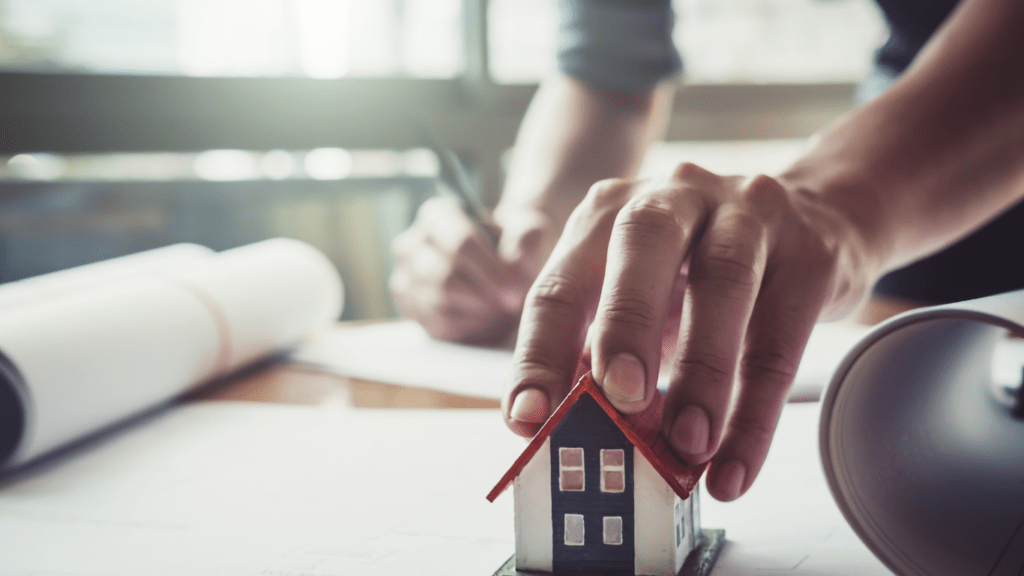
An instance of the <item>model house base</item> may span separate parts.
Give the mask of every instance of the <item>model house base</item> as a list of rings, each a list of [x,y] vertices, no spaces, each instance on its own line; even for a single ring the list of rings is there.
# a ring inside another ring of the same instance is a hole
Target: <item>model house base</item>
[[[703,529],[695,547],[687,557],[677,576],[710,576],[712,570],[725,542],[725,531],[721,529]],[[536,576],[537,572],[521,570],[517,570],[515,555],[512,555],[492,576]],[[557,574],[553,576],[579,576],[579,574],[573,573],[569,575]]]

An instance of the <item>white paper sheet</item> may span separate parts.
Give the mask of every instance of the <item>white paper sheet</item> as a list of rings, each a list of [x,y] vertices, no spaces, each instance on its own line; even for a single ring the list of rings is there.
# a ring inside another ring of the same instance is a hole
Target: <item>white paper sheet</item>
[[[378,411],[242,403],[212,402],[181,407],[31,478],[0,489],[0,575],[47,574],[106,576],[216,575],[221,576],[392,576],[398,574],[476,576],[491,574],[514,550],[511,490],[490,505],[484,497],[526,445],[507,431],[495,411]],[[725,527],[729,541],[714,574],[721,576],[831,575],[868,576],[888,574],[851,532],[828,495],[816,455],[817,405],[803,404],[786,407],[768,463],[751,492],[736,503],[721,504],[704,495],[702,516],[705,527]]]
[[[498,399],[511,372],[511,351],[457,345],[431,339],[421,327],[410,320],[358,326],[341,326],[319,334],[296,351],[291,358],[294,362],[360,379],[443,391],[467,396]],[[846,354],[871,328],[861,325],[841,323],[829,323],[816,325],[807,346],[791,392],[791,399],[812,400],[817,398]],[[667,386],[667,375],[659,384]]]
[[[417,323],[409,320],[361,325],[340,325],[319,333],[303,344],[291,356],[292,362],[350,377],[373,381],[442,391],[466,396],[498,399],[510,373],[512,353],[508,350],[459,345],[432,339]]]
[[[233,576],[310,575],[491,574],[513,550],[511,498],[492,506],[483,496],[525,444],[507,431],[495,412],[341,411],[304,407],[233,403],[210,403],[182,407],[142,428],[134,430],[47,473],[0,490],[0,574],[49,573],[98,576],[190,575]]]

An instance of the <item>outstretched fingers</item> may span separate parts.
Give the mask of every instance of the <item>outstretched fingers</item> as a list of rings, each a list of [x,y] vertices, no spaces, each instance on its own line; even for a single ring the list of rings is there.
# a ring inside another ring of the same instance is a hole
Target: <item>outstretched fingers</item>
[[[736,403],[721,445],[714,457],[708,473],[707,486],[709,493],[717,499],[725,501],[736,499],[748,490],[763,465],[782,409],[785,403],[803,351],[826,297],[831,265],[827,255],[813,249],[802,251],[801,256],[773,262],[773,268],[767,276],[751,319],[739,368],[740,386]]]
[[[396,237],[391,246],[395,264],[389,283],[403,314],[419,322],[433,337],[458,341],[492,341],[509,332],[518,314],[518,306],[506,306],[501,296],[504,286],[508,284],[509,268],[499,257],[453,199],[437,197],[426,200],[418,211],[414,224]]]
[[[712,217],[692,257],[680,329],[680,335],[663,418],[663,433],[678,456],[691,463],[707,462],[720,444],[732,397],[737,363],[752,311],[759,292],[767,258],[768,231],[762,220],[752,214],[748,207],[737,203],[728,203],[720,206]]]
[[[632,194],[633,184],[619,180],[609,180],[596,183],[570,218],[550,258],[527,294],[513,361],[513,375],[503,397],[503,413],[506,423],[513,432],[525,436],[534,435],[554,408],[564,397],[570,388],[586,332],[598,300],[606,259],[609,239],[616,215]]]
[[[686,184],[673,183],[638,194],[618,213],[611,235],[604,281],[590,339],[595,380],[611,403],[621,412],[630,413],[640,412],[651,402],[656,386],[661,357],[663,330],[680,270],[694,240],[704,225],[708,210],[708,200],[703,192]]]
[[[679,291],[683,292],[682,312],[661,431],[676,454],[689,463],[710,462],[707,491],[720,500],[733,500],[747,491],[761,468],[806,341],[826,302],[836,299],[836,275],[843,267],[835,254],[848,246],[826,213],[790,194],[778,181],[762,175],[749,180],[719,176],[684,163],[666,185],[616,180],[599,182],[573,214],[551,256],[526,297],[514,359],[514,373],[503,400],[503,414],[510,429],[524,436],[534,435],[569,390],[585,340],[590,349],[595,380],[615,407],[623,412],[643,411],[653,397],[667,321],[678,312]]]

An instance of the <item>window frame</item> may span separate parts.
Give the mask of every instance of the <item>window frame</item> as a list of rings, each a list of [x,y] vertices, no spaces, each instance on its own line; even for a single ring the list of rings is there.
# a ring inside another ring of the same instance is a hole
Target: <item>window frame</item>
[[[602,540],[605,545],[622,545],[624,541],[623,530],[623,520],[622,516],[604,516],[602,524]],[[611,520],[613,525],[616,519],[618,522],[618,541],[609,541],[608,532],[610,522]]]
[[[581,447],[559,447],[558,455],[559,483],[559,492],[586,492],[585,450]],[[581,480],[579,489],[565,487],[566,482],[564,481],[566,472],[576,472],[580,472]],[[579,451],[580,464],[578,466],[565,464],[563,455],[575,450]]]
[[[619,448],[617,449],[601,449],[600,454],[600,489],[602,493],[624,493],[626,488],[625,453],[625,449]],[[606,487],[606,472],[614,472],[621,475],[622,488],[619,490],[611,490]],[[606,464],[605,459],[606,453],[610,454],[615,452],[621,453],[622,463],[618,465]]]
[[[583,514],[566,513],[564,516],[564,520],[563,541],[566,546],[585,546],[585,518]],[[575,541],[569,542],[570,527],[570,521],[575,522],[578,520],[580,531],[580,540],[577,542]]]

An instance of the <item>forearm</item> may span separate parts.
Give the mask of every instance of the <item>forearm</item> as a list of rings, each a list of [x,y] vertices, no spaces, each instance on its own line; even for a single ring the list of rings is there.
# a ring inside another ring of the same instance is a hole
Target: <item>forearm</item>
[[[503,218],[513,218],[523,210],[544,214],[559,231],[592,184],[604,178],[633,176],[638,167],[647,144],[663,134],[671,103],[672,89],[668,83],[648,90],[627,93],[603,91],[567,76],[561,75],[545,81],[532,102],[518,135],[503,196],[494,214],[500,225]]]
[[[849,219],[862,237],[869,257],[879,272],[897,267],[938,249],[984,223],[1024,195],[1024,42],[1019,40],[1024,24],[1024,5],[1012,0],[965,0],[903,78],[875,102],[856,110],[821,133],[811,151],[780,176],[780,180],[809,195],[821,195]]]

